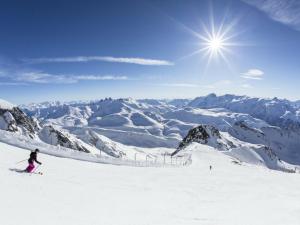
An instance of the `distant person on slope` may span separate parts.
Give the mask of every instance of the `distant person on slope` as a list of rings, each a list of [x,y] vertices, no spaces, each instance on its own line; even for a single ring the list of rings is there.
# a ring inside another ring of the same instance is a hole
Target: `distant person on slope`
[[[34,169],[35,167],[34,162],[35,162],[41,165],[42,163],[37,160],[37,153],[40,151],[37,149],[35,149],[35,151],[30,153],[30,158],[28,160],[29,165],[28,166],[25,170],[25,172],[31,173]]]

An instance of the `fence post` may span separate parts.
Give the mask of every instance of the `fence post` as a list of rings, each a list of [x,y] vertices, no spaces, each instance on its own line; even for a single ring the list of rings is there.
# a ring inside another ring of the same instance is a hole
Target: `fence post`
[[[136,152],[134,156],[135,164],[136,166],[136,162],[137,156],[136,158],[137,154]]]
[[[171,166],[173,162],[173,157],[171,155]]]
[[[100,159],[102,155],[102,150],[100,148]]]
[[[164,166],[166,162],[165,156],[166,158],[166,153],[164,153]]]

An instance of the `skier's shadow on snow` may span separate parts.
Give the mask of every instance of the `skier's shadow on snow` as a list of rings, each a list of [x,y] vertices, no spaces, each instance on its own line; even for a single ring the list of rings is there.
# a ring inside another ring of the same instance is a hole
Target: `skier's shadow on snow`
[[[21,173],[26,173],[26,170],[22,169],[24,170],[15,168],[9,168],[9,170],[14,172]]]

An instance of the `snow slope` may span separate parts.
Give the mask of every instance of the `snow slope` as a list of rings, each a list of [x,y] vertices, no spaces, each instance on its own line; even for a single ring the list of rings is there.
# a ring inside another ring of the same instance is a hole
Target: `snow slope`
[[[168,164],[171,160],[166,164],[166,155],[170,159],[170,153],[174,149],[166,148],[151,148],[151,149],[139,147],[123,145],[95,132],[87,127],[78,129],[72,125],[68,130],[62,128],[52,121],[48,121],[41,126],[39,122],[27,115],[17,107],[7,109],[3,104],[3,109],[0,105],[0,141],[27,149],[34,149],[38,148],[45,153],[52,155],[96,162],[109,163],[120,165],[156,166]],[[61,112],[54,110],[55,115],[63,115],[66,111],[75,116],[81,115],[81,111],[78,108],[70,107],[63,105],[63,109],[68,108],[71,110],[64,110]],[[144,145],[166,141],[166,139],[154,137],[147,138],[141,138],[141,142]],[[123,111],[122,107],[115,107],[115,104],[111,104],[112,100],[108,100],[105,104],[111,105],[110,107]],[[142,117],[140,119],[137,115],[137,121],[145,122]],[[129,133],[129,144],[133,133]],[[118,105],[122,105],[122,101],[117,100]],[[84,115],[89,114],[89,110],[84,112]],[[128,101],[129,105],[133,105],[133,102]],[[136,118],[137,113],[132,113],[131,118],[134,114]],[[54,104],[61,106],[57,102]],[[68,132],[72,129],[73,133]],[[164,146],[169,148],[169,145]],[[89,107],[82,107],[86,109]]]
[[[287,163],[281,160],[275,153],[273,149],[267,146],[256,144],[250,144],[239,140],[233,137],[229,134],[225,132],[221,132],[213,126],[203,124],[190,130],[188,134],[179,145],[179,147],[171,154],[174,156],[179,154],[179,156],[181,152],[189,152],[188,146],[192,144],[197,143],[209,146],[230,156],[234,157],[237,161],[250,163],[251,164],[264,166],[271,169],[283,171],[288,172],[295,172],[296,166]]]
[[[92,162],[117,165],[122,165],[144,167],[168,167],[166,166],[176,167],[190,164],[190,155],[186,154],[180,157],[176,160],[171,158],[170,153],[175,149],[163,148],[154,148],[150,149],[123,145],[112,141],[107,138],[103,139],[99,137],[97,145],[101,149],[94,149],[86,144],[85,146],[89,149],[90,153],[80,151],[65,147],[48,144],[37,139],[32,139],[26,136],[0,130],[0,142],[6,143],[21,148],[31,150],[38,148],[43,153],[54,156],[74,159]],[[113,150],[123,153],[121,157],[117,158],[111,156],[108,151],[112,151]]]
[[[300,190],[300,174],[291,174],[268,170],[262,167],[252,166],[246,164],[238,165],[232,162],[231,158],[209,147],[197,144],[190,146],[190,150],[194,152],[192,166],[180,168],[148,168],[117,166],[84,162],[40,154],[39,159],[44,163],[40,170],[44,172],[44,176],[17,173],[9,170],[9,168],[24,168],[25,164],[15,162],[28,158],[29,152],[0,142],[0,194],[1,224],[10,225],[35,225],[72,224],[81,225],[94,224],[117,225],[223,225],[299,225],[300,217],[300,206],[299,202]],[[209,165],[212,165],[213,169],[209,171]]]

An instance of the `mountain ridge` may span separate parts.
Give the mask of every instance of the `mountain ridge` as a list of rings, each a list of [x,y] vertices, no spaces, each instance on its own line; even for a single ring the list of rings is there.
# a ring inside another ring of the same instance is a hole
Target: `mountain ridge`
[[[203,123],[215,128],[223,137],[219,140],[234,140],[240,148],[234,150],[237,157],[249,151],[248,156],[270,149],[279,159],[291,164],[300,165],[300,129],[298,125],[299,114],[299,108],[288,100],[256,98],[244,96],[228,95],[218,96],[214,94],[205,96],[196,98],[192,100],[183,99],[165,100],[148,99],[140,100],[129,98],[114,99],[110,98],[94,101],[66,103],[62,104],[58,102],[22,106],[27,115],[34,118],[42,128],[36,136],[47,143],[68,147],[85,152],[96,152],[102,150],[107,156],[116,158],[131,155],[125,146],[131,146],[138,149],[146,147],[150,153],[152,148],[162,148],[175,149],[190,132]],[[222,146],[214,145],[215,149],[222,150]],[[234,148],[233,144],[227,148]],[[277,166],[268,166],[273,169]],[[201,143],[206,145],[209,143]]]

